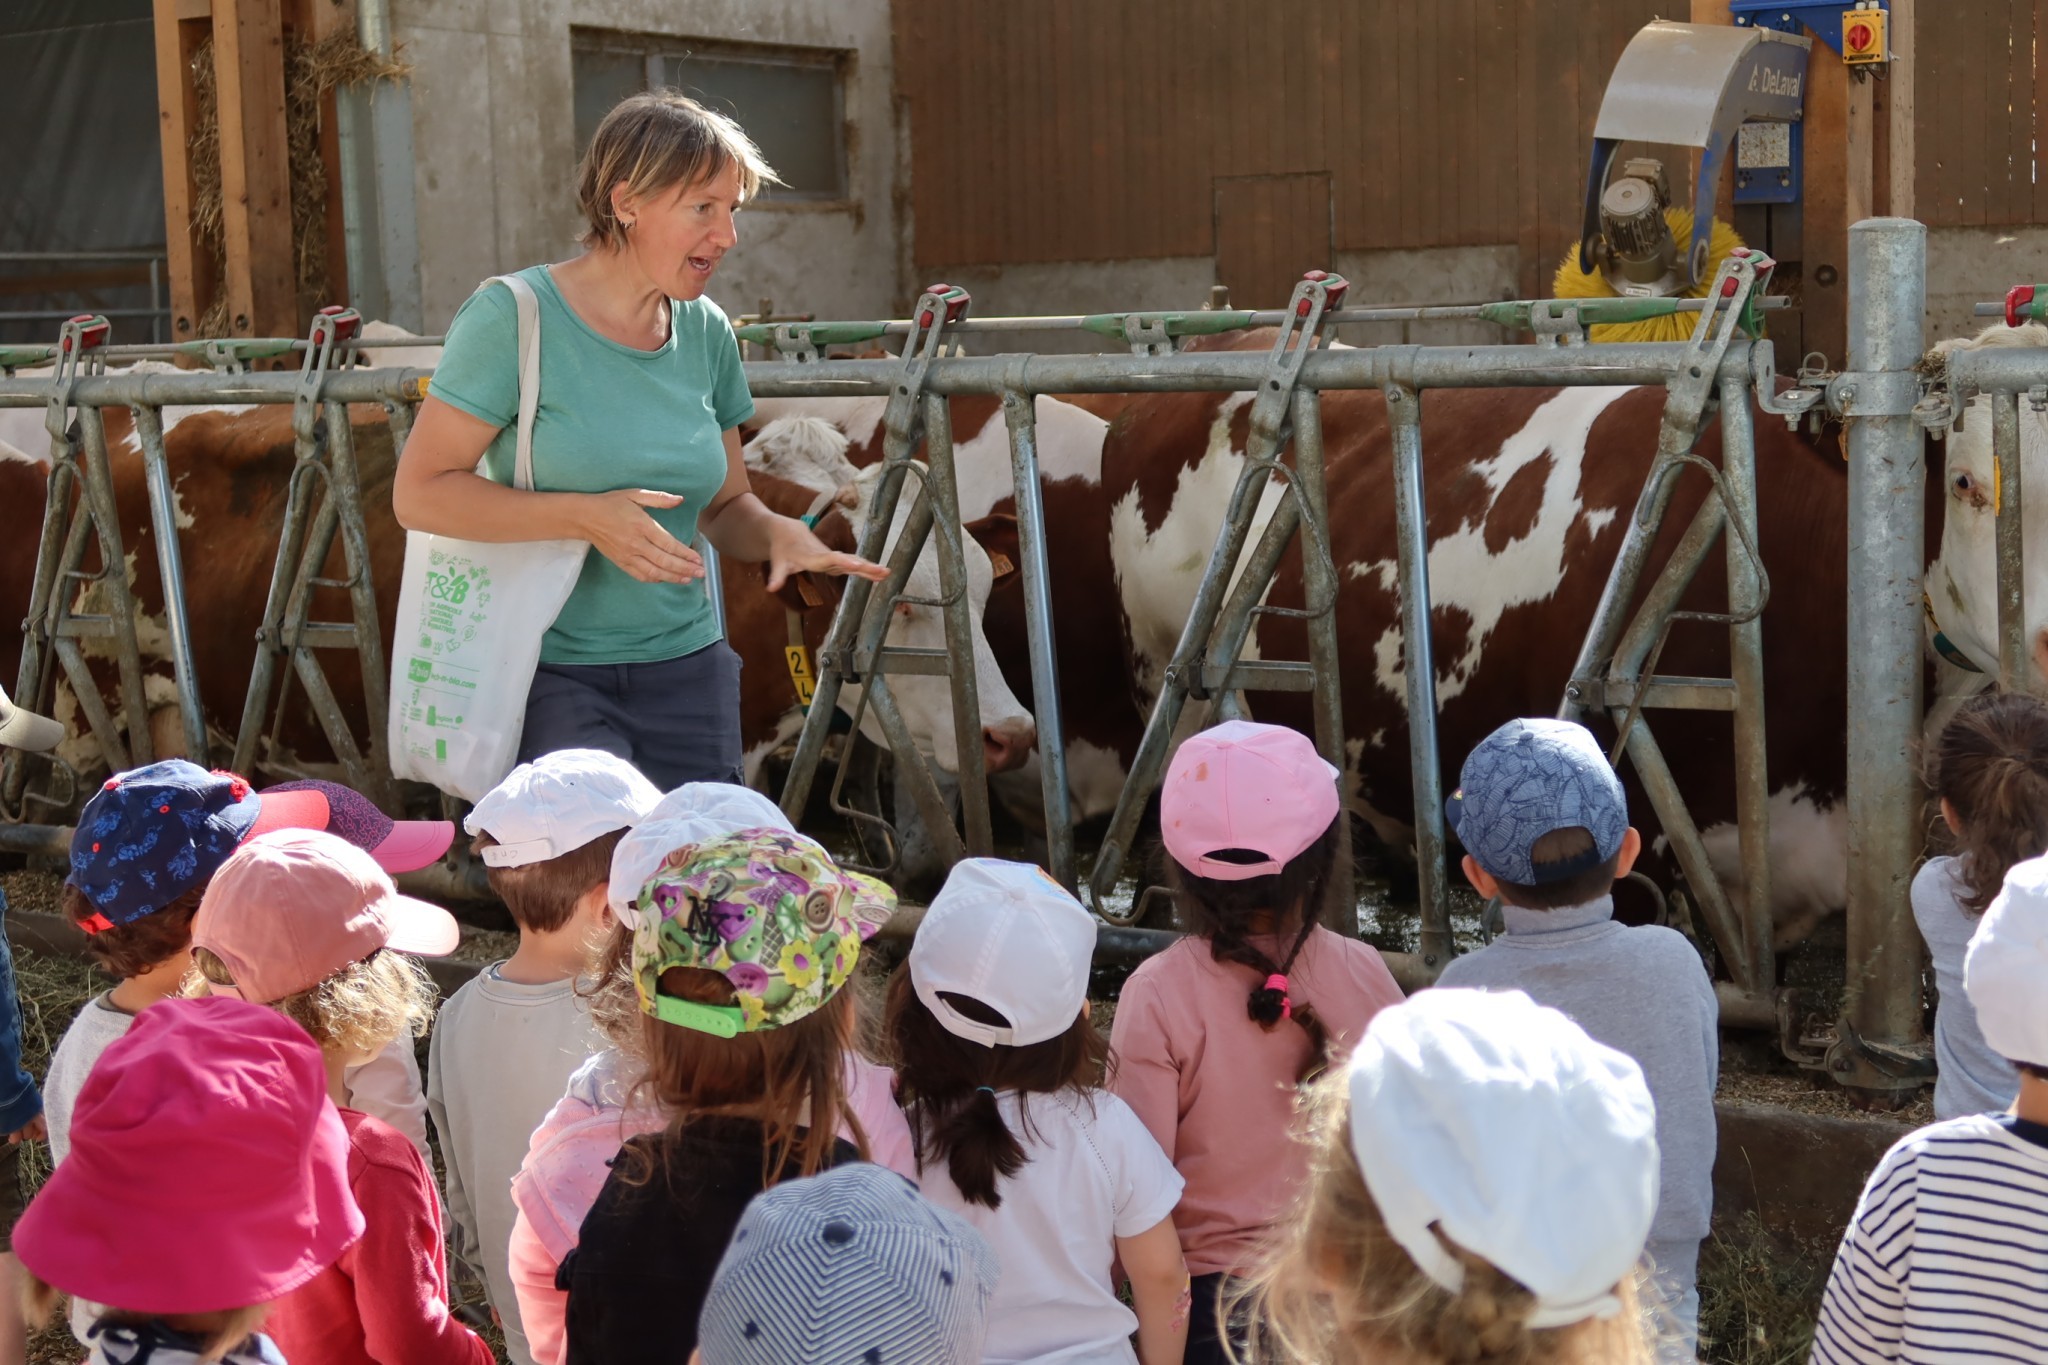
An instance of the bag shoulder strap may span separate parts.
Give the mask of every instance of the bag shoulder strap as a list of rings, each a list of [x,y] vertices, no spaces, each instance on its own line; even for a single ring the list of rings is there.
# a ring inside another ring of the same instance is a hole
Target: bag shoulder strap
[[[540,345],[538,299],[529,282],[516,275],[508,274],[489,278],[482,287],[495,283],[504,285],[513,295],[517,311],[517,352],[519,367],[519,398],[516,437],[516,452],[513,487],[530,492],[534,487],[532,448],[533,429],[540,388]]]

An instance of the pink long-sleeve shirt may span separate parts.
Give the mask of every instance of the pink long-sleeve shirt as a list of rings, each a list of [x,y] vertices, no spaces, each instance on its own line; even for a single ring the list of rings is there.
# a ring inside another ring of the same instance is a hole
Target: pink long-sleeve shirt
[[[1292,1138],[1298,1077],[1312,1046],[1305,1030],[1286,1019],[1269,1031],[1247,1017],[1246,1001],[1260,977],[1250,966],[1214,961],[1207,941],[1190,937],[1141,964],[1124,986],[1110,1037],[1117,1064],[1109,1088],[1136,1112],[1186,1181],[1174,1218],[1190,1274],[1242,1273],[1249,1267],[1269,1226],[1283,1215],[1307,1174],[1308,1152]],[[1404,998],[1376,949],[1319,927],[1308,938],[1290,973],[1290,996],[1295,1005],[1312,1004],[1331,1040],[1334,1059],[1348,1055],[1377,1011]],[[1278,962],[1287,947],[1279,940],[1260,938],[1255,943]]]

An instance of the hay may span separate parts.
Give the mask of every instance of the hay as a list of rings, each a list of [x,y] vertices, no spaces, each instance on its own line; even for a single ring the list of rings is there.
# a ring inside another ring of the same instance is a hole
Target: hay
[[[331,91],[369,81],[401,79],[410,75],[412,66],[395,53],[390,59],[363,47],[353,33],[341,30],[314,44],[288,32],[285,39],[286,135],[297,307],[301,317],[334,300],[328,275],[327,172],[320,146],[323,105]],[[211,38],[196,48],[192,60],[196,113],[190,153],[194,193],[190,216],[196,243],[212,258],[216,279],[226,276],[217,85]],[[232,334],[225,290],[218,292],[196,324],[200,337],[223,337]]]
[[[1700,1293],[1700,1359],[1715,1365],[1795,1365],[1806,1360],[1811,1348],[1815,1322],[1832,1262],[1833,1247],[1813,1248],[1792,1245],[1769,1232],[1752,1212],[1720,1225],[1702,1246],[1698,1277]]]

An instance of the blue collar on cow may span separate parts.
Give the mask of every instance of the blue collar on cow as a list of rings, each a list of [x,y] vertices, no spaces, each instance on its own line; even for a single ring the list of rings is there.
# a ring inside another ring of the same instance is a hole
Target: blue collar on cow
[[[1923,613],[1931,634],[1931,645],[1941,658],[1952,665],[1973,673],[1983,673],[1983,669],[1970,660],[1942,631],[1935,615],[1930,593],[1923,591]]]

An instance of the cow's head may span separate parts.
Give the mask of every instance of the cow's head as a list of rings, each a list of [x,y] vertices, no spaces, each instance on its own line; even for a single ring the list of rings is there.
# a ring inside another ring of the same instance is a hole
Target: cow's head
[[[976,679],[985,766],[991,774],[1022,766],[1037,741],[1033,718],[1006,683],[984,636],[984,610],[994,585],[1016,571],[1014,519],[993,515],[968,525],[963,541],[972,629],[972,662]],[[795,483],[817,480],[844,464],[847,438],[830,424],[809,416],[772,421],[745,449],[749,468],[775,472]],[[945,772],[958,772],[950,684],[941,676],[892,674],[888,685],[917,748]],[[914,565],[903,594],[908,600],[894,604],[885,643],[893,647],[946,649],[942,608],[928,604],[941,598],[936,544],[929,540]],[[828,508],[843,520],[856,545],[869,522],[881,466],[870,466],[833,490]],[[784,588],[784,602],[812,608],[836,606],[840,584],[813,581]],[[908,515],[915,490],[914,481],[904,487],[881,558],[886,563]],[[863,731],[878,744],[886,742],[871,711],[864,716]],[[855,710],[860,690],[851,686],[842,693],[841,708]],[[874,609],[883,609],[877,594]]]
[[[1945,441],[1943,523],[1939,554],[1928,570],[1926,586],[1933,631],[1987,674],[1996,675],[1998,662],[1995,533],[1997,507],[2004,494],[1995,473],[1991,400],[1982,394],[1969,402],[1965,426]],[[2023,401],[2018,405],[2023,492],[2024,602],[2034,668],[2048,681],[2048,548],[2048,493],[2048,418]],[[2014,329],[1999,323],[1973,338],[1944,341],[1934,348],[1940,355],[1987,346],[2048,347],[2048,327],[2032,324]]]

